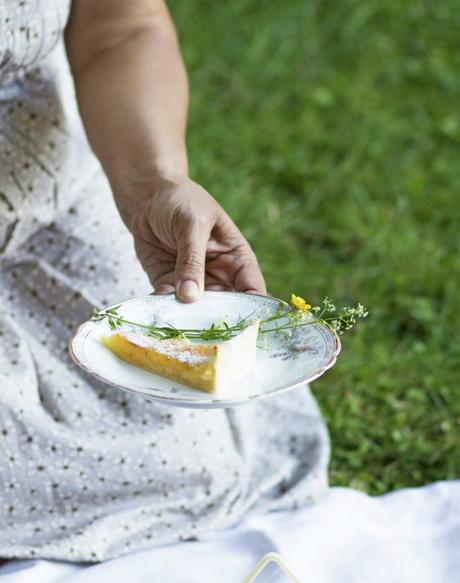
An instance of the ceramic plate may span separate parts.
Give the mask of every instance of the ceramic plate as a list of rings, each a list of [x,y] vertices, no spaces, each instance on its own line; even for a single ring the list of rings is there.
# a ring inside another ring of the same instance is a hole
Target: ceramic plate
[[[318,378],[335,363],[340,347],[339,337],[325,325],[316,323],[297,329],[291,339],[272,333],[260,335],[262,344],[257,350],[256,365],[252,373],[236,385],[216,394],[208,394],[148,372],[128,364],[121,360],[99,342],[100,335],[112,333],[107,320],[96,322],[90,320],[80,326],[76,334],[70,342],[70,353],[75,362],[86,371],[114,386],[169,405],[199,408],[219,408],[240,405],[281,393]],[[223,319],[232,322],[250,314],[263,318],[273,313],[279,305],[279,300],[254,294],[207,291],[198,302],[190,304],[179,303],[173,294],[159,296],[151,295],[126,301],[119,305],[118,313],[126,318],[139,323],[152,324],[169,323],[180,328],[204,328]]]

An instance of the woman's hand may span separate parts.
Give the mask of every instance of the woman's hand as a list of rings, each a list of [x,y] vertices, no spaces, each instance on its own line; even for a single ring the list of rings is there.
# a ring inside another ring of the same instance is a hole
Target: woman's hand
[[[73,0],[66,35],[66,48],[74,79],[80,112],[91,145],[109,178],[117,205],[123,219],[133,235],[137,254],[157,293],[175,292],[182,301],[194,301],[204,289],[219,289],[265,293],[265,284],[255,257],[249,245],[231,219],[206,191],[189,179],[185,137],[188,97],[188,86],[175,31],[164,0]]]
[[[134,237],[136,253],[156,292],[160,294],[176,291],[178,298],[185,302],[197,300],[203,290],[230,290],[266,294],[266,288],[257,260],[250,246],[239,230],[222,208],[201,186],[188,179],[177,183],[162,179],[151,187],[151,195],[137,198],[137,202],[130,210],[127,223]]]

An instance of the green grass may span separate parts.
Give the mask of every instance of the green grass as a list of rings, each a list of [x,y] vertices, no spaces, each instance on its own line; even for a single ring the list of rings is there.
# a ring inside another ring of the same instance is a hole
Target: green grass
[[[190,76],[192,94],[188,142],[192,175],[220,201],[247,236],[256,251],[272,294],[286,298],[292,290],[316,304],[327,294],[339,305],[362,301],[372,313],[364,323],[344,337],[343,353],[334,369],[312,385],[329,425],[332,441],[331,484],[357,487],[374,494],[460,476],[460,302],[460,160],[460,52],[457,47],[460,13],[455,2],[366,1],[272,0],[197,0],[185,2],[171,2]]]

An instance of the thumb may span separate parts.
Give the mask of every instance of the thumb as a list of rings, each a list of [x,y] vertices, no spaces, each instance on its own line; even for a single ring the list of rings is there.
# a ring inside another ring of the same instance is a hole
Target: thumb
[[[176,295],[181,301],[188,302],[192,302],[198,299],[203,291],[204,287],[206,252],[210,234],[210,229],[202,225],[192,224],[182,233],[177,242],[177,252],[175,273],[176,287]]]

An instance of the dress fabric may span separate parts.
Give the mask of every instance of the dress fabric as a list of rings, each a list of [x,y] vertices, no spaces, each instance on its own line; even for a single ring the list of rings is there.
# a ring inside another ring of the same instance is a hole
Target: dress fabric
[[[216,410],[190,410],[165,406],[105,385],[76,367],[68,357],[67,342],[78,325],[87,318],[93,305],[99,307],[152,292],[146,277],[135,258],[132,240],[117,214],[108,183],[83,138],[62,45],[62,35],[71,3],[64,0],[0,0],[0,557],[42,557],[73,561],[98,561],[161,544],[208,536],[239,521],[247,514],[295,507],[313,502],[327,489],[328,434],[309,387],[239,408]]]

